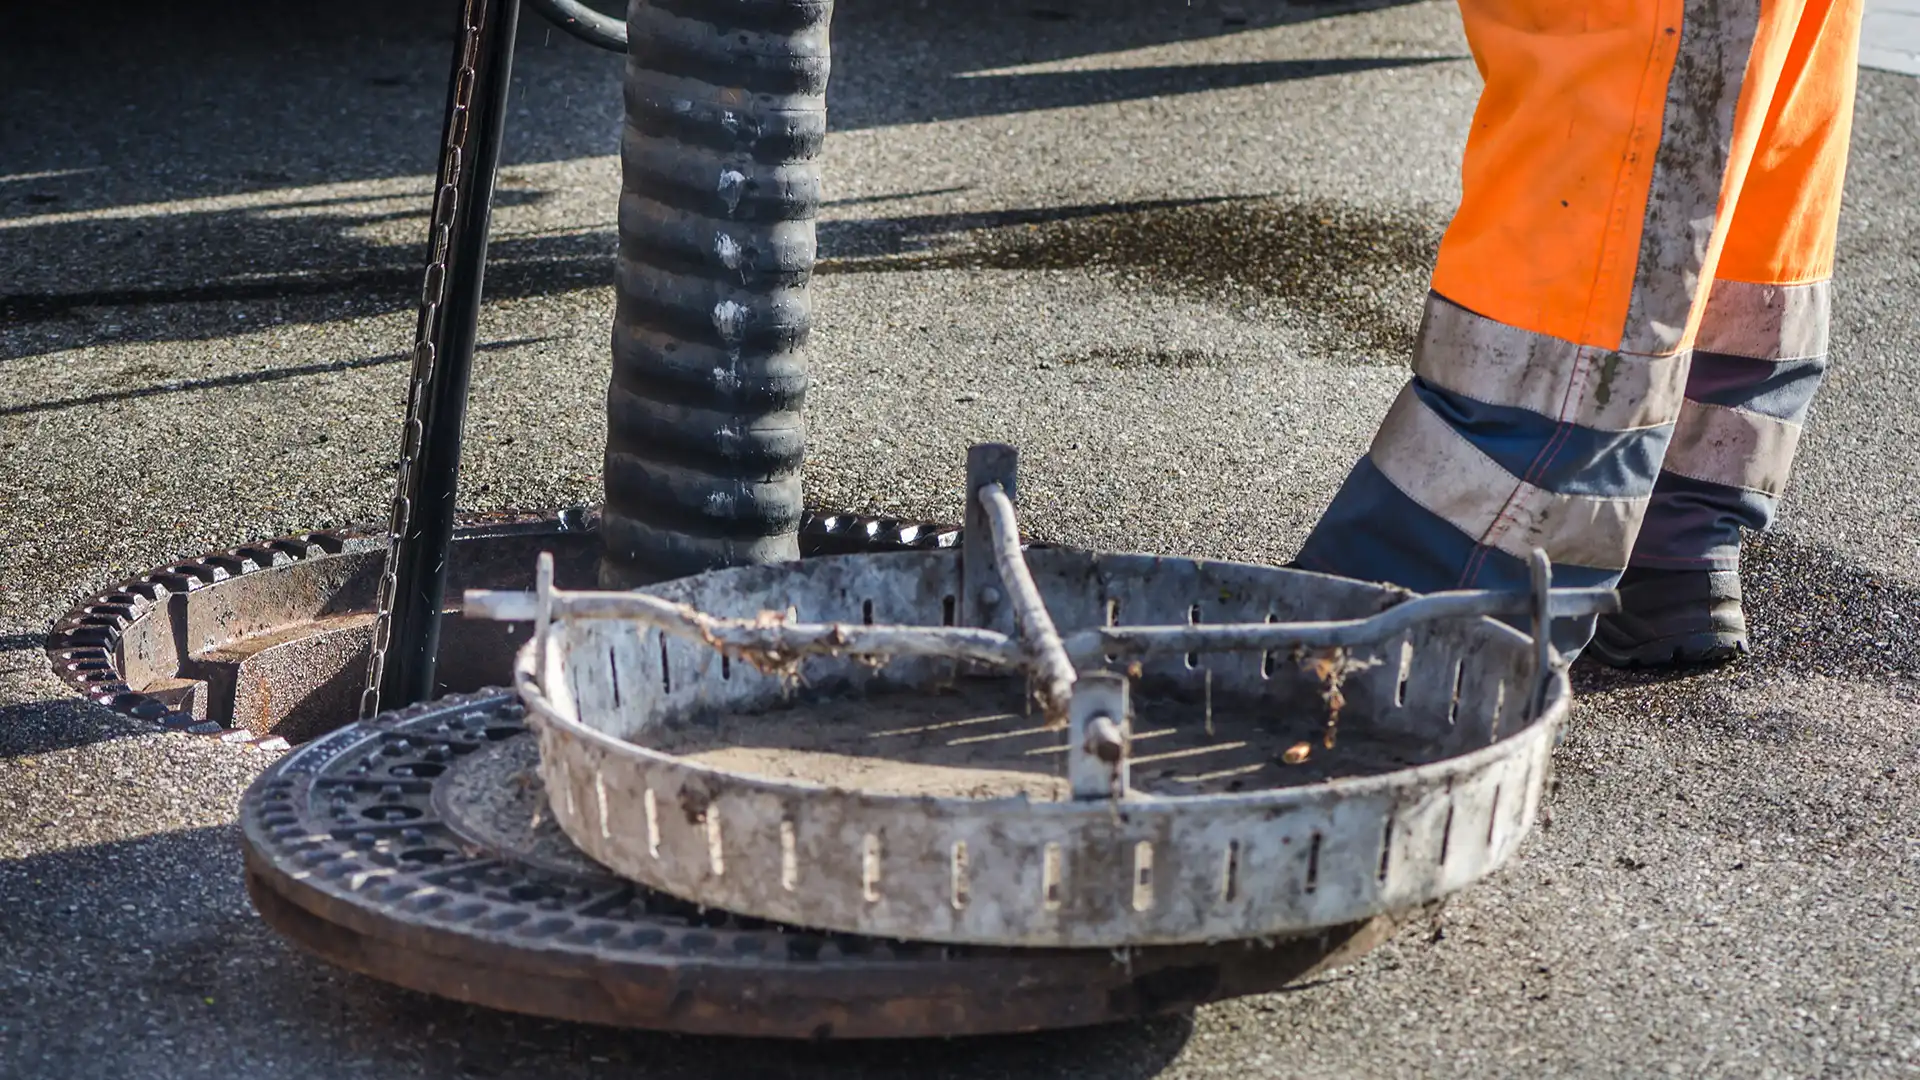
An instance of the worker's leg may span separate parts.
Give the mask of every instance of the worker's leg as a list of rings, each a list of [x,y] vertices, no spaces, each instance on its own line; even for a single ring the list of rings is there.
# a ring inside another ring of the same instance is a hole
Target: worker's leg
[[[1800,430],[1826,365],[1829,287],[1851,123],[1861,15],[1860,0],[1811,0],[1799,25],[1742,187],[1700,326],[1678,422],[1631,565],[1665,569],[1737,569],[1741,529],[1759,530],[1770,524],[1790,469]]]
[[[1465,155],[1463,202],[1443,241],[1411,381],[1302,551],[1301,566],[1415,588],[1522,587],[1528,550],[1545,549],[1562,584],[1612,584],[1627,565],[1682,406],[1689,347],[1730,213],[1797,24],[1800,4],[1737,0],[1461,0],[1466,29],[1485,83]],[[1584,644],[1585,629],[1560,638],[1563,648]]]
[[[1746,629],[1737,573],[1742,532],[1770,525],[1787,480],[1803,422],[1826,366],[1829,283],[1851,121],[1861,12],[1860,0],[1809,0],[1783,66],[1726,238],[1695,343],[1683,406],[1621,589],[1624,611],[1601,621],[1592,651],[1614,664],[1700,661],[1745,651]]]

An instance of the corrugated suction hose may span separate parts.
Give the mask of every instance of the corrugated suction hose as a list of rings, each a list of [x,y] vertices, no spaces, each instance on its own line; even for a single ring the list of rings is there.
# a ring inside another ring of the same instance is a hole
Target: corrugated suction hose
[[[617,294],[605,464],[603,585],[622,589],[727,566],[797,558],[808,373],[805,358],[820,183],[816,162],[825,138],[831,0],[636,0],[630,11]]]

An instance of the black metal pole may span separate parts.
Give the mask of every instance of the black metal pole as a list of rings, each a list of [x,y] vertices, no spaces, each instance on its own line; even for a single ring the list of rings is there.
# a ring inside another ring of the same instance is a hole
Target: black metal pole
[[[463,427],[482,290],[490,212],[509,91],[520,0],[463,0],[448,95],[441,161],[429,225],[428,254],[390,536],[362,708],[363,716],[431,699],[454,516]]]

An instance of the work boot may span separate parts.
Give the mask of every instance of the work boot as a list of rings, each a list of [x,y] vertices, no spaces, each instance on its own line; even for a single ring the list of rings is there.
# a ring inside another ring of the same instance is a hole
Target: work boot
[[[1747,653],[1750,648],[1737,570],[1665,570],[1629,568],[1617,585],[1622,609],[1616,614],[1599,616],[1595,635],[1587,650],[1594,658],[1615,668],[1693,666],[1724,663]]]

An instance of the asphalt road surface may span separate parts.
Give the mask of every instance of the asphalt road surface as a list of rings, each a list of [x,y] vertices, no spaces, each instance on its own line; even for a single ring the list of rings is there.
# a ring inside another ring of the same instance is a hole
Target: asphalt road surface
[[[1920,1076],[1920,386],[1920,79],[1865,71],[1839,256],[1833,376],[1813,415],[1782,525],[1748,553],[1758,657],[1726,671],[1674,680],[1577,671],[1581,696],[1561,757],[1552,815],[1510,867],[1346,971],[1283,994],[1208,1007],[1189,1017],[1082,1032],[927,1044],[806,1047],[647,1035],[531,1020],[438,1001],[335,971],[282,944],[251,912],[240,883],[233,809],[263,756],[149,731],[68,698],[39,651],[50,621],[95,587],[184,555],[319,525],[377,521],[390,484],[450,23],[441,3],[108,3],[0,13],[0,1077],[859,1077]],[[991,437],[1022,446],[1025,513],[1036,532],[1071,543],[1267,561],[1288,559],[1398,388],[1478,83],[1452,6],[1435,2],[1364,9],[1258,0],[844,0],[838,16],[808,482],[818,503],[953,519],[966,444]],[[555,506],[596,498],[611,295],[619,64],[530,20],[522,34],[464,476],[467,508]]]

